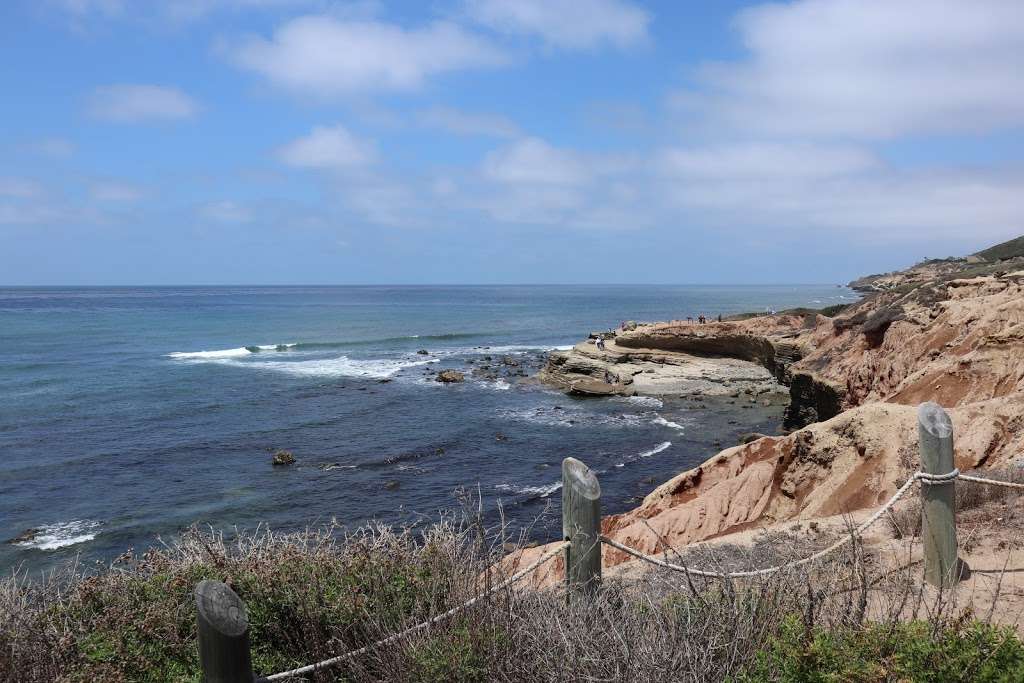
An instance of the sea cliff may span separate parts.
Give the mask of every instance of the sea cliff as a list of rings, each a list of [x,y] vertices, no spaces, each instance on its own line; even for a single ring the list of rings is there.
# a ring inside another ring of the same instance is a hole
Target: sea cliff
[[[956,464],[961,470],[1021,468],[1024,456],[1024,240],[1018,239],[967,257],[927,261],[903,271],[864,278],[851,284],[867,296],[840,311],[800,310],[699,325],[686,320],[632,325],[610,332],[602,353],[590,342],[551,357],[540,378],[573,393],[699,393],[708,389],[758,391],[774,382],[789,388],[789,405],[781,432],[710,454],[704,462],[657,487],[634,510],[603,518],[602,531],[616,540],[650,553],[786,522],[816,520],[875,507],[889,498],[917,465],[915,411],[919,402],[935,401],[950,411],[956,431]],[[632,561],[624,553],[604,547],[605,567]],[[764,371],[759,377],[748,370],[752,365]]]

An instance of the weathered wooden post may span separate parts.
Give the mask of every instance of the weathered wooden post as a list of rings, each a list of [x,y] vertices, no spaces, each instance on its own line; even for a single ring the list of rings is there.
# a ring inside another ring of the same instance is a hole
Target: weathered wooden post
[[[232,589],[222,582],[205,580],[200,582],[195,591],[198,620],[198,638],[200,662],[204,683],[252,683],[253,679],[248,631],[248,618],[244,603]]]
[[[583,462],[570,457],[563,460],[562,469],[562,503],[564,539],[572,543],[566,550],[566,580],[570,590],[576,592],[593,593],[599,586],[601,579],[601,544],[599,539],[601,515],[600,502],[600,485],[594,473]]]
[[[942,483],[932,483],[922,482],[921,492],[922,508],[922,531],[925,565],[925,579],[931,584],[942,587],[954,586],[960,580],[960,568],[957,556],[957,544],[955,524],[955,480]],[[954,469],[952,422],[943,408],[934,402],[920,404],[918,415],[919,442],[922,471],[928,474],[947,474]]]

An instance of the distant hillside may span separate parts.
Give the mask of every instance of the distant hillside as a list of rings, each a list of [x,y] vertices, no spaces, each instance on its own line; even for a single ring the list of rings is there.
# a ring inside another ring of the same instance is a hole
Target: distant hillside
[[[973,255],[988,261],[995,261],[1024,256],[1024,235],[1016,238],[988,248]]]
[[[904,270],[866,276],[853,281],[849,285],[852,289],[864,293],[884,291],[930,282],[947,281],[952,279],[985,276],[1001,271],[1024,270],[1024,235],[1020,237],[995,245],[964,258],[929,259]]]

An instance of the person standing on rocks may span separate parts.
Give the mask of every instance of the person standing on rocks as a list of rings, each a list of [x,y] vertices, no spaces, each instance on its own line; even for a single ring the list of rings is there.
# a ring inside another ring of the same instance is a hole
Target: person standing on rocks
[[[603,337],[598,337],[596,341],[596,345],[598,350],[604,351],[605,349],[605,342]]]

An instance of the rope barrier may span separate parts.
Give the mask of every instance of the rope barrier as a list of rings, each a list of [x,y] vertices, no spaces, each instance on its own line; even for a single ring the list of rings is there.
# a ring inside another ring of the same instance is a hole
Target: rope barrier
[[[1018,483],[991,479],[962,474],[958,477],[966,481],[1004,487],[1024,490],[1024,483]]]
[[[833,544],[805,558],[762,569],[732,572],[718,572],[696,569],[662,560],[625,545],[602,534],[598,539],[603,543],[644,561],[667,569],[704,577],[729,579],[763,576],[807,564],[834,552],[865,532],[899,501],[917,480],[923,485],[942,485],[961,479],[971,482],[1024,490],[1024,483],[1009,482],[962,474],[956,467],[950,472],[938,475],[921,472],[917,472],[904,483],[885,504],[859,525],[852,532]],[[316,672],[360,655],[378,647],[395,642],[413,633],[449,618],[526,577],[567,547],[570,542],[564,541],[545,553],[524,569],[488,590],[445,612],[397,633],[357,649],[320,662],[257,679],[257,683],[268,683]]]
[[[805,558],[762,569],[732,572],[716,572],[691,568],[659,559],[618,542],[604,535],[600,535],[600,541],[639,559],[664,568],[699,576],[728,579],[770,575],[779,571],[807,564],[827,555],[842,547],[866,531],[900,500],[916,481],[920,481],[922,485],[942,485],[961,479],[977,483],[1020,489],[1024,489],[1024,484],[997,480],[963,474],[955,467],[952,471],[944,474],[931,474],[919,471],[907,480],[886,503],[850,533],[828,547]]]
[[[261,683],[282,680],[309,673],[313,673],[341,662],[358,656],[378,647],[397,641],[406,636],[451,617],[481,600],[490,596],[517,582],[527,576],[567,547],[570,542],[564,541],[544,554],[526,568],[490,589],[447,611],[402,631],[357,649],[320,662],[257,679],[257,683]]]

